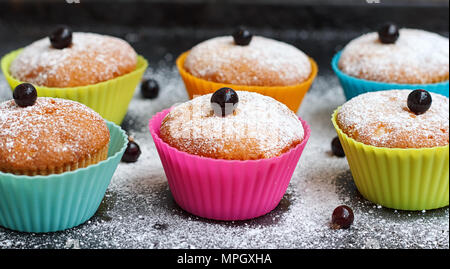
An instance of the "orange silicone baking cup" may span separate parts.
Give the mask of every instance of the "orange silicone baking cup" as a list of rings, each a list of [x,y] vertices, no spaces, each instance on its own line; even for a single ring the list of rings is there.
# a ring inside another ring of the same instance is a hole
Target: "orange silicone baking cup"
[[[307,80],[299,84],[288,86],[257,86],[239,85],[219,83],[210,81],[196,77],[187,72],[184,67],[184,63],[189,52],[189,51],[182,53],[177,59],[176,64],[183,80],[190,99],[196,96],[203,95],[215,92],[218,89],[225,87],[233,88],[234,90],[256,92],[273,98],[284,104],[292,110],[292,111],[297,112],[306,93],[311,86],[317,74],[318,70],[316,62],[311,58],[309,58],[311,65],[311,73]]]

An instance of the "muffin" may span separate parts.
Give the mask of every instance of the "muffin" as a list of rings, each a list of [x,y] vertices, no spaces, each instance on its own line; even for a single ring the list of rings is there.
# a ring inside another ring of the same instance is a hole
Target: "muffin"
[[[35,104],[25,107],[21,107],[13,100],[7,101],[0,104],[0,172],[22,175],[45,175],[66,172],[89,166],[106,159],[110,140],[109,131],[103,118],[97,113],[82,104],[68,100],[53,98],[41,97],[36,100]]]
[[[210,39],[199,44],[192,48],[184,63],[184,68],[192,75],[202,79],[219,83],[239,85],[256,86],[288,86],[302,83],[310,76],[312,68],[308,56],[298,49],[288,44],[268,38],[257,36],[253,37],[250,43],[246,46],[236,45],[232,36],[224,36]]]
[[[48,37],[32,43],[24,48],[10,53],[2,58],[2,70],[12,89],[21,83],[25,82],[33,84],[37,89],[39,96],[54,97],[73,100],[84,104],[92,108],[105,118],[118,124],[122,122],[136,87],[140,81],[147,66],[146,60],[142,57],[137,55],[133,48],[124,40],[110,36],[91,33],[73,32],[67,27],[60,27]]]
[[[171,146],[188,153],[210,158],[233,160],[252,160],[276,157],[301,143],[304,137],[304,131],[298,117],[284,105],[269,97],[255,93],[238,91],[239,104],[232,114],[226,117],[218,117],[211,109],[211,102],[212,94],[201,96],[175,107],[171,111],[164,119],[161,125],[160,138]]]
[[[114,37],[92,33],[82,33],[74,32],[71,46],[61,49],[57,49],[53,47],[49,38],[44,38],[33,43],[24,48],[20,54],[12,61],[9,71],[12,76],[21,81],[31,83],[37,86],[54,87],[61,88],[83,86],[95,84],[115,78],[131,72],[136,69],[137,61],[137,55],[133,48],[125,41]]]
[[[260,36],[253,36],[244,29],[232,36],[222,36],[207,40],[193,47],[190,51],[183,54],[177,59],[177,65],[190,97],[211,93],[222,87],[229,87],[238,90],[255,92],[272,97],[288,106],[293,112],[297,111],[302,99],[309,88],[317,72],[317,67],[314,61],[300,50],[289,44]]]
[[[235,92],[229,88],[221,88],[213,94],[203,95],[173,108],[159,113],[153,117],[150,123],[150,130],[155,143],[169,183],[170,188],[175,200],[184,210],[201,217],[220,220],[237,220],[250,219],[266,214],[275,208],[283,197],[310,134],[310,127],[285,106],[272,98],[255,93],[242,91]]]
[[[347,102],[335,112],[332,119],[348,160],[351,171],[356,184],[361,194],[369,200],[384,206],[397,209],[412,210],[420,210],[438,208],[448,205],[448,181],[449,177],[448,162],[449,128],[449,99],[441,95],[432,93],[422,90],[388,90],[361,94]]]
[[[37,97],[36,89],[30,84],[21,84],[14,91],[14,100],[4,102],[0,104],[0,226],[17,231],[38,233],[64,230],[79,225],[92,217],[97,210],[126,147],[128,140],[124,131],[112,122],[105,122],[97,113],[85,106],[74,101],[45,97]]]
[[[449,42],[448,38],[427,31],[412,29],[397,29],[395,25],[386,25],[378,31],[362,35],[348,43],[342,51],[335,56],[332,65],[341,82],[347,99],[351,98],[365,92],[396,88],[406,88],[410,89],[421,88],[444,95],[448,97],[449,63]]]

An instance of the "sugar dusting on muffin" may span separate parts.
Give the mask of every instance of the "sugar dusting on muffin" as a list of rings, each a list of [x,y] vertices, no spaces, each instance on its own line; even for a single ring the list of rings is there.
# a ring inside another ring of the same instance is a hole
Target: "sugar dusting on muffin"
[[[253,37],[250,43],[246,46],[240,46],[235,44],[231,36],[213,38],[197,45],[190,51],[186,59],[184,66],[188,72],[197,77],[220,83],[239,85],[266,86],[283,86],[298,84],[308,79],[311,73],[312,68],[308,57],[303,52],[291,45],[278,41],[258,36]]]
[[[108,145],[110,137],[108,128],[100,115],[91,109],[79,103],[73,101],[54,98],[40,97],[33,106],[20,107],[12,100],[0,103],[0,171],[43,169],[47,167],[55,167],[67,164],[72,164],[94,155]]]
[[[241,160],[270,158],[282,154],[301,142],[304,136],[304,131],[301,123],[296,115],[284,105],[270,97],[264,96],[256,93],[237,91],[239,98],[239,105],[233,113],[225,117],[217,117],[212,110],[210,101],[212,94],[201,96],[173,108],[163,121],[160,132],[161,138],[170,145],[178,149],[189,153],[212,158]]]
[[[133,48],[125,41],[118,38],[91,33],[73,33],[73,40],[71,46],[63,49],[55,49],[51,46],[49,38],[44,38],[33,43],[24,49],[11,64],[10,69],[11,75],[15,78],[19,80],[41,86],[54,87],[70,87],[90,85],[111,79],[130,72],[135,69],[137,62],[137,55]]]
[[[441,95],[431,93],[432,99],[432,104],[428,111],[421,115],[417,115],[408,109],[407,101],[410,90],[391,90],[387,91],[370,92],[358,96],[345,103],[339,110],[337,116],[337,122],[340,128],[350,137],[362,143],[379,147],[398,148],[423,148],[449,145],[449,99]]]
[[[400,29],[399,39],[393,44],[384,44],[380,42],[377,33],[369,33],[355,39],[348,44],[343,50],[338,64],[340,70],[349,75],[360,78],[374,81],[378,81],[390,83],[415,84],[424,84],[441,82],[449,79],[449,39],[434,33],[427,32],[422,30],[408,29]]]

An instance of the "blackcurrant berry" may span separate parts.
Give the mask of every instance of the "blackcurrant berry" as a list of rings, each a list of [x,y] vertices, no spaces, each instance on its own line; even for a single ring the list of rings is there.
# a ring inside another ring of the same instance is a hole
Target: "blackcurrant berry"
[[[32,84],[28,83],[23,83],[21,84],[20,84],[14,89],[13,94],[13,100],[14,98],[16,104],[21,107],[33,106],[37,99],[37,92],[35,88]]]
[[[157,81],[153,79],[146,79],[148,80],[144,80],[141,84],[141,93],[144,98],[153,99],[157,97],[159,93],[159,89],[160,89]]]
[[[69,47],[72,43],[72,31],[69,27],[65,26],[61,26],[53,32],[51,34],[49,37],[52,47],[58,49],[63,49]]]
[[[428,91],[421,89],[420,89],[412,91],[408,96],[407,103],[407,105],[411,112],[415,113],[417,115],[425,113],[431,106],[432,102],[432,98],[430,93]]]
[[[392,44],[396,42],[399,37],[399,31],[398,27],[395,24],[389,23],[385,24],[378,30],[378,32],[379,39],[382,43],[387,44]]]
[[[332,151],[335,156],[340,157],[345,157],[345,153],[340,142],[339,138],[337,137],[336,137],[332,140],[331,147]]]
[[[237,106],[239,101],[238,95],[237,94],[233,89],[224,87],[218,90],[212,95],[211,100],[211,105],[214,111],[215,115],[223,117],[233,113]]]
[[[353,212],[351,208],[345,205],[341,205],[334,209],[332,216],[331,227],[334,229],[345,229],[349,228],[352,224],[354,220],[354,216]]]
[[[129,163],[136,162],[141,154],[141,151],[139,145],[131,139],[130,138],[127,147],[121,160],[123,162]]]
[[[233,34],[234,41],[236,45],[245,46],[249,45],[249,44],[251,41],[253,36],[250,31],[247,30],[242,28],[238,28]]]

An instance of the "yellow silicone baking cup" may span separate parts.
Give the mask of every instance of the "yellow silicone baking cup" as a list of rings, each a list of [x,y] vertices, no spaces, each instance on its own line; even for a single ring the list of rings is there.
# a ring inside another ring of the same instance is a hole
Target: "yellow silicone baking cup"
[[[130,102],[137,86],[140,82],[148,64],[142,56],[138,56],[137,66],[134,71],[110,80],[91,85],[76,87],[59,88],[35,86],[39,97],[53,97],[73,100],[84,104],[96,111],[105,119],[120,125],[126,114]],[[12,90],[22,82],[12,77],[9,71],[10,65],[22,50],[21,49],[10,52],[1,59],[1,67],[4,75]]]
[[[386,148],[367,145],[359,142],[347,136],[337,125],[336,117],[339,108],[332,114],[332,121],[344,150],[356,187],[365,198],[377,204],[390,208],[404,210],[424,210],[440,208],[449,205],[449,146],[414,149]]]
[[[196,77],[192,75],[184,69],[184,63],[189,51],[188,51],[181,54],[178,58],[176,62],[179,72],[184,82],[187,91],[191,99],[196,96],[212,93],[223,87],[233,88],[234,90],[256,92],[273,98],[283,103],[293,111],[297,112],[306,93],[311,86],[317,74],[318,70],[317,65],[313,59],[309,58],[311,65],[311,73],[307,80],[299,84],[290,86],[256,86],[238,85],[219,83],[210,81]]]

